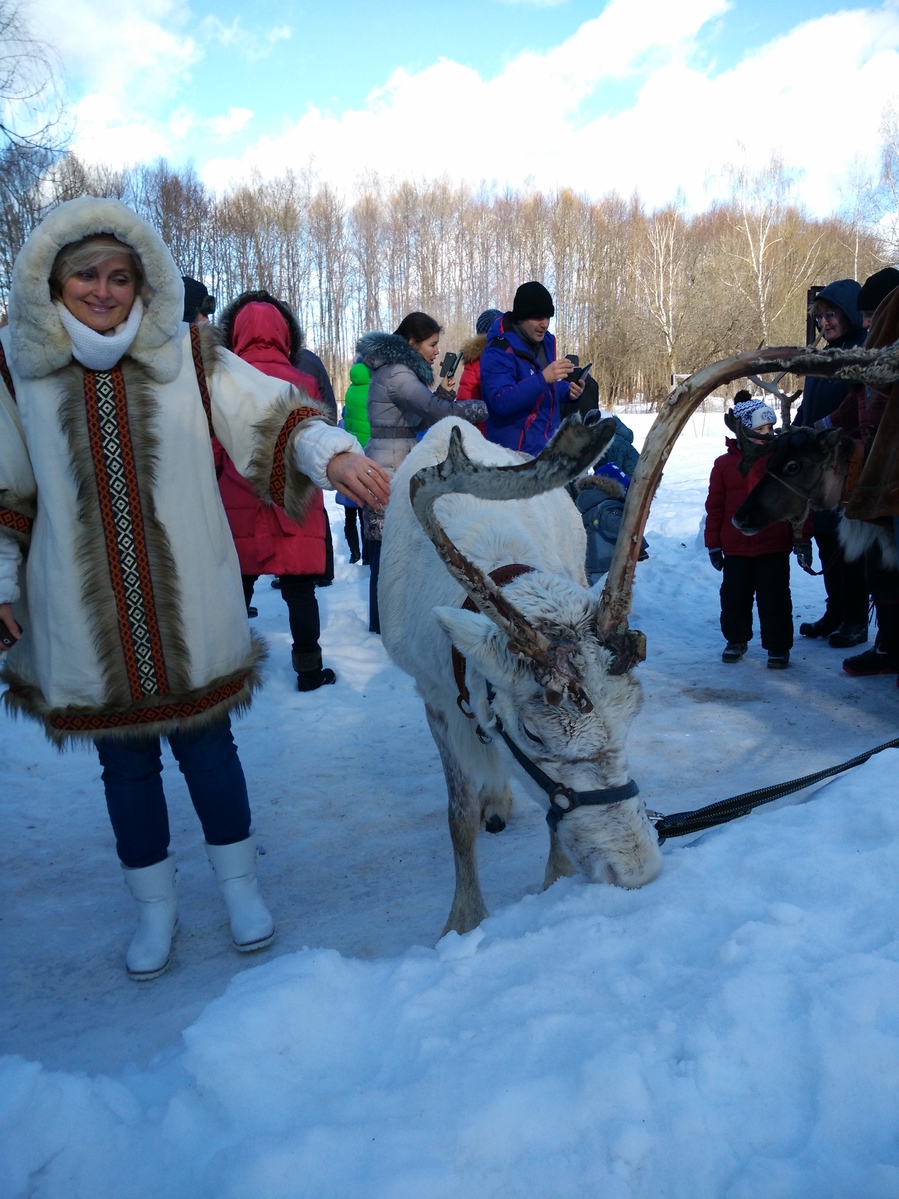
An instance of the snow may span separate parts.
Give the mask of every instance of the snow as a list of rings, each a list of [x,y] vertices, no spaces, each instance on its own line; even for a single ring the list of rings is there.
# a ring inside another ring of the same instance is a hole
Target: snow
[[[894,801],[898,752],[888,749],[857,769],[697,837],[665,843],[663,875],[632,893],[571,878],[540,892],[547,838],[542,810],[520,784],[509,828],[479,841],[482,881],[493,915],[472,933],[435,942],[450,906],[453,874],[439,761],[410,680],[393,667],[367,626],[367,569],[348,565],[339,508],[331,506],[338,579],[321,593],[325,656],[339,683],[307,696],[292,690],[286,612],[278,594],[260,580],[257,625],[272,647],[266,690],[235,730],[250,783],[264,890],[279,926],[275,946],[259,956],[234,954],[196,820],[173,762],[166,768],[174,850],[179,858],[181,923],[170,973],[146,985],[128,981],[122,965],[134,915],[115,860],[95,758],[87,750],[58,755],[32,726],[1,717],[0,1000],[0,1191],[1,1199],[368,1199],[601,1196],[605,1199],[895,1197],[899,1192],[899,952],[892,904],[899,856],[899,809]],[[724,445],[721,415],[696,416],[673,452],[649,520],[650,559],[639,566],[632,625],[648,634],[648,660],[638,668],[646,699],[629,741],[630,768],[651,808],[677,812],[836,764],[897,735],[895,678],[853,679],[840,671],[841,651],[799,639],[788,672],[768,672],[756,640],[740,665],[721,664],[716,575],[697,538],[709,469]],[[793,568],[794,623],[821,615],[823,585]],[[626,417],[642,440],[650,418]]]

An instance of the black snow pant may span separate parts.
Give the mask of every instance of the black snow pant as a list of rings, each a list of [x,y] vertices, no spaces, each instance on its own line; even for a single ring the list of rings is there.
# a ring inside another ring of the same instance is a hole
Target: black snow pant
[[[289,625],[293,643],[292,649],[294,668],[298,671],[320,670],[322,666],[322,654],[319,642],[321,629],[319,609],[315,591],[317,576],[309,575],[280,575],[280,594],[287,605]],[[241,575],[246,603],[249,609],[258,575]]]
[[[361,525],[361,509],[348,506],[345,508],[344,529],[345,538],[350,552],[350,560],[353,564],[361,558],[360,534],[359,529]]]
[[[869,594],[864,559],[848,562],[845,558],[837,535],[842,513],[833,511],[813,512],[814,537],[817,544],[822,567],[826,596],[826,613],[835,625],[845,623],[864,625],[868,622]]]
[[[793,646],[792,602],[790,588],[790,552],[780,552],[751,557],[725,555],[722,582],[720,590],[721,610],[720,626],[725,639],[730,642],[749,642],[752,636],[753,599],[757,602],[762,647],[770,652],[779,653],[788,652]]]
[[[882,565],[879,547],[868,550],[865,559],[867,585],[872,596],[878,628],[875,644],[882,652],[899,657],[899,570],[885,569]]]

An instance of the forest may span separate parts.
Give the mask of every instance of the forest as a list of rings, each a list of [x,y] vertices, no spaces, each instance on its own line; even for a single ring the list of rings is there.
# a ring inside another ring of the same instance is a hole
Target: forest
[[[344,388],[357,337],[372,329],[392,330],[409,310],[425,310],[444,325],[443,349],[457,349],[473,334],[476,315],[486,307],[507,308],[520,281],[541,279],[555,296],[558,350],[592,362],[604,407],[630,403],[653,408],[669,392],[674,375],[685,375],[720,357],[763,345],[804,344],[808,288],[847,276],[863,280],[891,259],[888,241],[857,204],[855,213],[814,220],[791,198],[790,173],[776,160],[762,173],[731,172],[729,199],[695,215],[675,203],[650,213],[636,196],[607,195],[597,200],[563,189],[551,194],[452,185],[448,182],[361,178],[352,197],[345,197],[310,170],[286,171],[279,178],[250,177],[218,195],[204,184],[191,164],[178,168],[164,160],[117,169],[86,164],[70,153],[55,154],[41,147],[10,145],[0,155],[0,311],[8,291],[16,252],[50,207],[81,194],[116,196],[159,228],[183,274],[203,280],[222,306],[245,289],[265,288],[289,303],[299,317],[308,345],[324,359],[339,392]]]

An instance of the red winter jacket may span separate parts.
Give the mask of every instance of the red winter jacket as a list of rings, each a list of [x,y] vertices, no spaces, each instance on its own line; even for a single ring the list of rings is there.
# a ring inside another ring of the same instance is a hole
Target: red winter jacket
[[[486,345],[486,334],[477,336],[463,345],[462,352],[464,366],[456,394],[457,401],[478,400],[482,399],[481,390],[481,371],[480,358]],[[482,435],[486,435],[486,422],[478,422],[476,426]]]
[[[777,522],[753,536],[744,535],[732,524],[732,517],[767,469],[767,459],[763,458],[754,464],[745,480],[737,468],[743,456],[735,440],[726,439],[727,452],[715,460],[711,473],[706,508],[707,513],[704,540],[707,549],[719,548],[727,555],[750,557],[779,552],[790,552],[794,543],[791,524],[787,521]]]
[[[220,444],[215,442],[216,462],[220,469],[219,486],[243,574],[307,575],[324,573],[326,568],[325,513],[322,491],[317,490],[311,500],[304,520],[299,524],[289,519],[283,509],[264,502],[252,487],[238,472]],[[272,304],[253,301],[240,308],[233,325],[233,352],[262,372],[292,382],[313,398],[320,398],[315,378],[292,367],[289,358],[289,330],[283,317]]]

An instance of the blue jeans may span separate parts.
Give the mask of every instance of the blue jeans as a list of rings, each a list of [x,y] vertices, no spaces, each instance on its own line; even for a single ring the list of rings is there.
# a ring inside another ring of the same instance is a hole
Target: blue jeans
[[[94,740],[100,758],[108,811],[115,835],[118,857],[127,868],[144,868],[166,859],[170,838],[167,808],[163,789],[160,739],[133,742],[112,737],[98,737]],[[184,777],[208,844],[225,845],[245,840],[249,836],[251,817],[244,775],[230,727],[229,720],[198,732],[171,732],[167,739]]]

